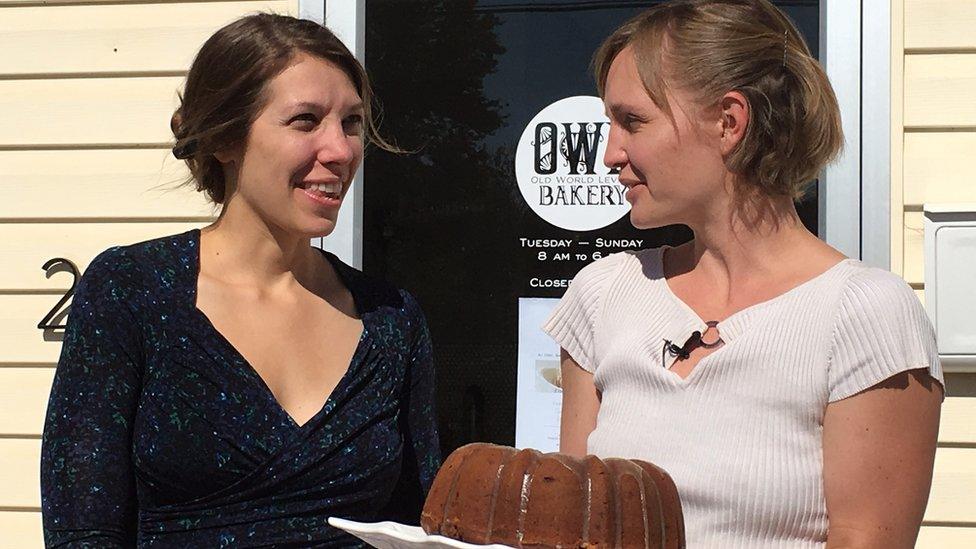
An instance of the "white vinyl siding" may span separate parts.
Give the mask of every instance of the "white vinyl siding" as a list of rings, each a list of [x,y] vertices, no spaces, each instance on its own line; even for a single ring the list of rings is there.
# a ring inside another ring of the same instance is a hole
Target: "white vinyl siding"
[[[205,225],[213,218],[215,210],[199,193],[179,184],[187,178],[185,166],[168,152],[172,142],[169,123],[187,67],[204,40],[222,25],[254,11],[298,14],[298,0],[130,2],[87,0],[0,0],[0,173],[0,477],[0,546],[13,549],[42,547],[39,483],[39,447],[48,395],[61,344],[59,338],[47,336],[35,326],[55,305],[72,282],[69,273],[56,273],[48,277],[41,267],[51,257],[70,258],[82,271],[96,254],[113,245],[132,243]]]
[[[892,103],[893,159],[891,204],[892,270],[903,275],[921,297],[924,289],[923,222],[922,206],[926,203],[961,203],[976,202],[976,91],[976,2],[971,0],[892,0],[892,76]],[[934,549],[976,547],[976,501],[972,496],[976,491],[976,374],[957,373],[946,375],[948,396],[943,407],[935,476],[923,528],[916,547]]]

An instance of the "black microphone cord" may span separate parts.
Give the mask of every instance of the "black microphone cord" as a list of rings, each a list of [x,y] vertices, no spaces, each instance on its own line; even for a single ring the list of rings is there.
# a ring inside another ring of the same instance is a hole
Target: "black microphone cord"
[[[685,359],[689,358],[691,352],[689,348],[693,342],[699,341],[701,333],[695,330],[683,346],[679,346],[670,340],[666,339],[663,340],[662,357],[662,368],[665,364],[666,353],[678,359]]]

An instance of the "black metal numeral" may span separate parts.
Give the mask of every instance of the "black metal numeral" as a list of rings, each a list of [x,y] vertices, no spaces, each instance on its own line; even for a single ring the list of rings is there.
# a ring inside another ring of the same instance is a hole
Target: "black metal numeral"
[[[53,324],[55,319],[72,296],[78,281],[80,274],[75,264],[70,260],[63,258],[54,258],[47,261],[42,268],[49,277],[58,272],[66,270],[72,274],[73,278],[72,285],[61,298],[57,303],[38,324],[37,327],[42,330],[57,330],[66,328],[66,324]]]

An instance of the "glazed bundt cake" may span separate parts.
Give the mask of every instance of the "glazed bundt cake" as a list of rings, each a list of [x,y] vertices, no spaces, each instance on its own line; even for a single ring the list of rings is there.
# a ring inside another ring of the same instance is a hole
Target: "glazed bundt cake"
[[[594,456],[579,458],[557,453],[543,454],[535,450],[522,450],[489,444],[477,443],[461,447],[450,455],[437,474],[423,509],[421,525],[427,534],[438,534],[469,543],[482,544],[494,543],[517,547],[602,548],[658,548],[675,549],[684,547],[684,524],[678,494],[672,479],[660,468],[642,461],[610,458],[602,460]]]

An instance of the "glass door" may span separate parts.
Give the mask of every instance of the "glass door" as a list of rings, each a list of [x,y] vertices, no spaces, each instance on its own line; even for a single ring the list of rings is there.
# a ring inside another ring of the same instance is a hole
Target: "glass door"
[[[433,336],[438,377],[439,420],[444,451],[474,440],[515,445],[518,419],[520,445],[546,446],[522,431],[534,428],[552,441],[553,403],[558,402],[557,356],[538,339],[540,319],[579,269],[597,258],[625,249],[679,244],[690,238],[690,231],[680,225],[642,232],[631,227],[615,175],[601,164],[606,126],[589,66],[594,50],[616,27],[654,1],[432,1],[370,0],[359,2],[365,21],[365,62],[385,114],[380,131],[410,153],[399,155],[368,149],[362,177],[362,270],[394,282],[416,294],[427,315]],[[816,56],[820,50],[821,6],[817,0],[776,1],[794,20]],[[798,206],[805,224],[817,233],[820,201],[815,185],[812,195]]]

